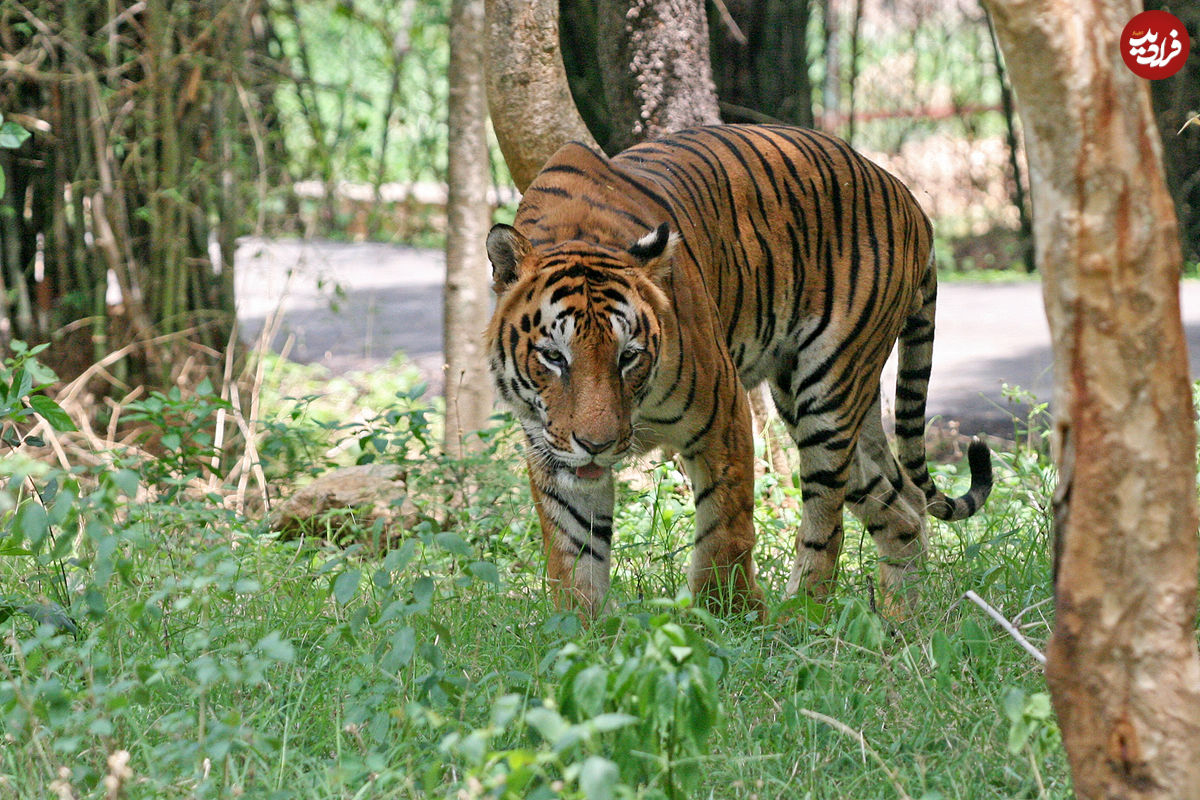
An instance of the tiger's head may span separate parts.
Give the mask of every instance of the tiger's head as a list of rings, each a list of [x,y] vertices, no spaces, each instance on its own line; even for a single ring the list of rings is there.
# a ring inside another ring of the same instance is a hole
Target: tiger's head
[[[536,247],[517,229],[503,224],[492,227],[486,241],[498,303],[487,332],[490,368],[498,396],[513,410],[527,434],[534,457],[551,473],[569,472],[582,481],[599,480],[633,446],[636,411],[651,387],[660,362],[663,317],[670,305],[660,283],[669,268],[676,240],[665,223],[621,249],[578,239]]]

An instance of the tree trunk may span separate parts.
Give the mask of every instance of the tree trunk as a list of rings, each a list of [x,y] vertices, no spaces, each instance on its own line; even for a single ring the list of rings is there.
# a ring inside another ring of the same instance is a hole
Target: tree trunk
[[[484,85],[484,0],[453,0],[450,20],[448,206],[446,254],[447,272],[444,300],[444,335],[446,420],[444,441],[446,453],[458,458],[466,451],[465,435],[483,428],[490,414],[492,402],[482,329],[490,313],[490,280],[485,243],[491,216],[487,195],[489,176],[486,131],[486,93]]]
[[[822,0],[824,28],[824,55],[825,75],[823,84],[821,128],[827,132],[834,132],[840,112],[841,92],[840,22],[837,4],[838,0]]]
[[[612,148],[622,150],[640,141],[694,125],[720,123],[720,117],[710,61],[707,23],[702,0],[597,0],[598,52],[609,113],[614,117]]]
[[[572,140],[595,146],[595,142],[575,107],[568,84],[559,47],[557,0],[486,0],[487,99],[493,127],[513,181],[519,190],[524,191],[548,158],[562,145]]]
[[[1057,388],[1056,454],[1061,483],[1055,497],[1055,628],[1048,650],[1047,676],[1079,798],[1196,798],[1200,785],[1200,668],[1195,637],[1197,573],[1196,442],[1177,283],[1181,260],[1173,208],[1162,177],[1160,140],[1154,124],[1147,84],[1126,69],[1119,54],[1118,35],[1141,5],[1133,0],[988,0],[1027,129],[1037,251],[1053,339]]]
[[[1190,54],[1181,71],[1169,79],[1151,82],[1152,98],[1162,139],[1167,183],[1174,199],[1185,257],[1200,262],[1200,127],[1194,123],[1181,130],[1191,116],[1200,110],[1200,3],[1168,3],[1161,0],[1147,0],[1146,9],[1170,11],[1183,21],[1191,41]]]
[[[812,86],[810,81],[807,37],[811,8],[811,0],[724,0],[711,24],[712,62],[722,118],[730,122],[755,122],[776,121],[808,127],[813,127]]]

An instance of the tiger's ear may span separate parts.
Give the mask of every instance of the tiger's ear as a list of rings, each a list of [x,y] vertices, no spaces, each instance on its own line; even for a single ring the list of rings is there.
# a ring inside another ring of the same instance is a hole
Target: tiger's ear
[[[533,247],[527,238],[513,227],[503,224],[496,224],[491,229],[486,240],[486,249],[492,266],[493,288],[494,292],[499,295],[518,279],[520,263]]]
[[[652,277],[658,279],[666,276],[680,236],[672,231],[668,222],[664,222],[629,246],[628,252],[643,264]]]

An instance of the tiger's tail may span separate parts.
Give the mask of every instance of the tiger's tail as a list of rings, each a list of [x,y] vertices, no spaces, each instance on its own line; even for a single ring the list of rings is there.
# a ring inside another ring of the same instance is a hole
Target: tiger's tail
[[[967,449],[971,478],[970,487],[966,493],[956,498],[947,497],[934,483],[928,469],[924,435],[927,392],[931,368],[937,288],[936,269],[932,252],[927,270],[920,286],[920,307],[906,319],[899,341],[899,359],[896,389],[896,432],[900,461],[903,469],[925,496],[929,514],[943,521],[957,521],[972,516],[981,508],[992,490],[993,480],[989,449],[981,439],[974,438]]]

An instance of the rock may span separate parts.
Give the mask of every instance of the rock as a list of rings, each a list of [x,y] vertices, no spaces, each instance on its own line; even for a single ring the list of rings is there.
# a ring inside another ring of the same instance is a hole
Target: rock
[[[389,464],[370,464],[336,469],[322,475],[298,490],[273,510],[271,516],[271,529],[279,532],[282,538],[314,536],[342,543],[370,538],[373,527],[382,519],[384,536],[391,538],[414,526],[420,518],[419,511],[408,498],[405,478],[398,466]]]

